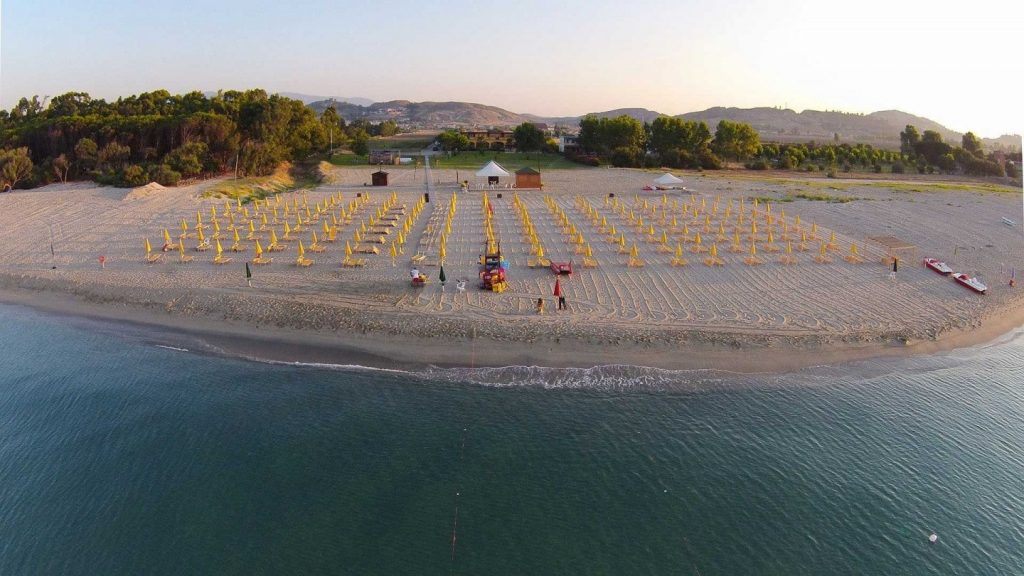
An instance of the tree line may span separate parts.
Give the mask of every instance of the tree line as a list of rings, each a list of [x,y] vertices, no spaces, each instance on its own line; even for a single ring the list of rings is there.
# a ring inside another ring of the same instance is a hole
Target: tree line
[[[821,170],[833,175],[837,170],[852,171],[855,167],[880,173],[885,169],[898,174],[915,169],[921,174],[937,172],[1020,178],[1019,155],[1002,164],[993,154],[986,155],[978,138],[971,132],[965,134],[959,147],[944,143],[939,133],[929,130],[920,135],[914,126],[908,125],[901,135],[902,146],[900,151],[876,148],[866,144],[832,143],[761,143],[757,132],[749,124],[721,120],[713,135],[705,123],[662,116],[649,123],[624,115],[614,118],[600,118],[590,114],[581,120],[578,140],[580,152],[574,159],[593,164],[604,162],[623,167],[660,167],[716,169],[722,167],[723,160],[743,162],[748,169]]]
[[[0,178],[4,187],[30,187],[58,181],[90,179],[107,184],[135,186],[155,181],[169,186],[183,179],[235,170],[241,175],[268,175],[283,161],[300,160],[327,148],[330,128],[301,102],[257,89],[244,91],[222,91],[209,97],[197,91],[175,96],[162,89],[107,102],[82,92],[72,92],[55,97],[46,104],[37,97],[21,99],[10,111],[0,111]]]
[[[579,160],[605,161],[619,167],[652,167],[695,168],[714,169],[721,168],[724,160],[743,160],[756,153],[760,145],[759,136],[748,124],[721,120],[713,135],[706,123],[662,116],[651,122],[641,122],[627,115],[611,118],[605,118],[589,115],[581,119],[578,141],[581,152]]]

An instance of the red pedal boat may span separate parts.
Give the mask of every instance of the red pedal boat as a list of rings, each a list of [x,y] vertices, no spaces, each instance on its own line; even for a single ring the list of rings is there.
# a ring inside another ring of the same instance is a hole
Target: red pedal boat
[[[947,276],[953,273],[953,270],[945,263],[938,260],[934,258],[924,258],[924,264],[931,269],[936,272]]]
[[[976,278],[963,273],[956,273],[951,276],[959,283],[980,294],[985,294],[987,290],[987,286]]]

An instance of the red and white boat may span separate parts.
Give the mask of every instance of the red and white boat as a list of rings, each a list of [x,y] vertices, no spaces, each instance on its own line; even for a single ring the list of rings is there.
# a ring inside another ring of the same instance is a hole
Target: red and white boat
[[[928,267],[936,272],[947,276],[953,273],[953,270],[945,263],[938,260],[934,258],[924,258],[924,264]]]
[[[974,277],[972,277],[964,273],[954,273],[952,276],[957,282],[967,287],[980,294],[985,294],[987,290],[987,286]]]

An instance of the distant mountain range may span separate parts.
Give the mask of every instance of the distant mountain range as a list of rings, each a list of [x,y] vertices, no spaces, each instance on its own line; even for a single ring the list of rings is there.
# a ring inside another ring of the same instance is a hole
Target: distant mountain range
[[[949,129],[930,119],[895,110],[858,114],[829,111],[806,110],[798,113],[790,109],[762,107],[750,109],[715,107],[702,111],[677,115],[681,119],[706,122],[713,131],[722,119],[750,124],[758,131],[763,141],[804,142],[812,140],[820,142],[833,141],[837,133],[841,142],[855,142],[887,147],[899,147],[899,133],[910,123],[920,131],[935,130],[948,142],[959,143],[962,134]],[[572,127],[577,127],[582,116],[554,117],[515,113],[497,107],[465,102],[413,102],[405,100],[374,102],[359,98],[307,101],[312,109],[319,113],[333,103],[341,116],[348,121],[360,119],[376,122],[391,119],[406,127],[422,129],[510,127],[526,122],[533,122]],[[642,108],[623,108],[593,113],[600,117],[630,116],[641,121],[651,121],[666,114]],[[982,139],[987,149],[1021,149],[1021,135],[1005,135],[995,139]],[[300,99],[302,95],[283,93],[282,95]]]

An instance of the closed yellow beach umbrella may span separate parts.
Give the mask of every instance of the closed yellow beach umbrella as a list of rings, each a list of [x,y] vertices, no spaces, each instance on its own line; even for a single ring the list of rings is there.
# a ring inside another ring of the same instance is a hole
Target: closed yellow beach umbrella
[[[276,233],[272,228],[270,236],[271,244],[272,248],[274,246],[278,243],[278,239],[276,235]]]
[[[204,234],[201,228],[197,230],[197,237],[200,243],[203,243],[205,240]]]
[[[147,255],[149,255],[152,251],[151,244],[147,237],[145,240],[145,250]]]
[[[446,258],[446,248],[444,243],[442,243],[439,247],[439,259],[443,262]]]
[[[221,256],[223,251],[219,238],[216,242],[216,255]]]
[[[683,254],[682,244],[679,242],[677,242],[677,246],[675,250],[675,254],[674,255],[676,259],[682,258]]]
[[[353,237],[353,241],[359,244],[362,240],[360,233],[361,232],[357,229],[354,233]]]
[[[233,239],[235,243],[239,243],[240,242],[240,238],[239,233],[237,229],[236,228],[233,232]]]
[[[171,244],[171,239],[168,231],[166,228],[163,231],[163,235],[166,246]]]
[[[630,251],[630,256],[633,258],[637,258],[639,255],[638,249],[636,244],[634,243],[631,248]]]
[[[710,256],[713,258],[717,258],[718,254],[717,248],[717,244],[713,244],[710,249]]]
[[[538,258],[541,259],[545,257],[543,246],[538,243],[536,253]]]
[[[346,241],[345,246],[345,254],[347,257],[351,257],[353,253],[349,241]]]
[[[305,251],[302,243],[300,239],[298,242],[297,252],[299,257],[302,258],[304,255]]]
[[[263,253],[263,250],[261,245],[258,239],[255,242],[255,254],[256,258],[261,258]]]
[[[188,229],[188,227],[187,223],[185,219],[182,219],[181,224],[181,229],[183,233],[187,233]]]

